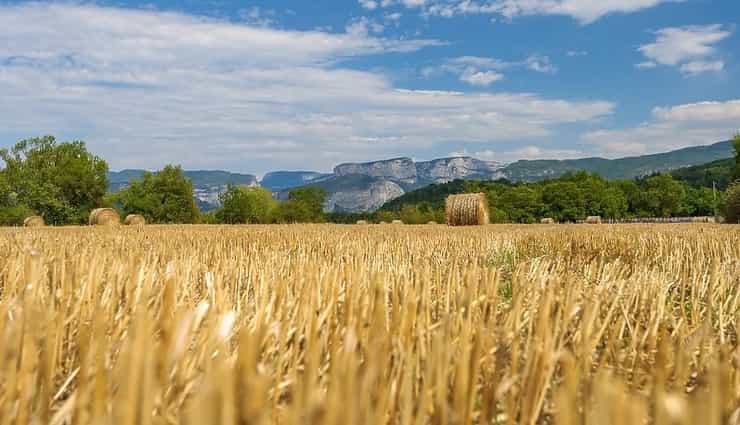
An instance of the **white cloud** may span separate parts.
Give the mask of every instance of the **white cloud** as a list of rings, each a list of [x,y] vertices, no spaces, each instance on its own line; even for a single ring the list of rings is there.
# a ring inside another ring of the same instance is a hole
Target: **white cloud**
[[[484,14],[499,15],[509,19],[521,16],[538,15],[552,15],[569,16],[583,24],[589,24],[607,15],[617,13],[631,13],[657,6],[664,3],[681,2],[686,0],[478,0],[384,0],[381,6],[386,7],[396,4],[401,4],[408,8],[420,8],[423,14],[428,15],[449,18],[459,15],[472,14]]]
[[[704,61],[700,60],[698,61],[692,61],[681,65],[680,70],[683,74],[689,76],[693,76],[701,74],[705,72],[718,72],[724,69],[724,61]]]
[[[728,139],[737,131],[740,118],[740,100],[731,100],[723,102],[703,102],[679,105],[670,107],[657,107],[652,110],[653,120],[631,128],[592,131],[582,136],[583,140],[597,147],[609,155],[641,154],[658,152],[696,145],[704,145]]]
[[[362,37],[366,37],[370,34],[380,34],[384,31],[385,27],[381,24],[373,20],[366,17],[361,17],[351,20],[347,25],[345,30],[347,34]]]
[[[369,10],[373,10],[377,8],[379,5],[377,1],[371,0],[359,0],[360,5],[364,8]]]
[[[490,86],[493,82],[498,81],[504,78],[503,75],[494,71],[476,71],[469,69],[461,73],[460,80],[468,83],[472,85],[481,86]]]
[[[393,40],[365,34],[285,31],[204,19],[175,13],[139,11],[74,4],[31,4],[0,7],[0,90],[0,140],[9,145],[19,135],[57,134],[60,138],[79,138],[88,141],[92,150],[108,159],[114,169],[133,167],[156,168],[173,161],[189,168],[221,168],[257,173],[276,168],[329,168],[337,162],[405,153],[415,149],[427,149],[453,141],[461,143],[490,143],[546,137],[559,124],[589,122],[611,113],[614,106],[610,102],[548,99],[529,93],[482,94],[397,89],[384,74],[343,67],[344,57],[412,51],[440,43],[426,40]]]
[[[448,59],[444,64],[436,67],[426,67],[421,70],[422,75],[428,78],[436,75],[445,74],[456,74],[461,81],[473,85],[486,87],[497,81],[504,79],[503,70],[518,67],[522,67],[536,72],[547,73],[557,73],[557,67],[551,63],[549,57],[538,55],[531,55],[526,60],[515,62],[510,62],[488,57],[465,56]]]
[[[248,24],[257,26],[266,27],[272,26],[275,22],[274,17],[276,13],[271,9],[266,10],[256,6],[250,8],[241,10],[239,12],[239,16]]]
[[[635,64],[635,67],[639,69],[652,69],[657,67],[658,66],[655,62],[649,61],[644,61],[646,62],[642,62]]]
[[[717,50],[714,45],[730,36],[731,32],[724,29],[722,25],[716,24],[715,25],[674,27],[661,29],[655,32],[656,38],[654,42],[640,46],[637,50],[643,54],[647,61],[637,65],[638,68],[653,68],[658,65],[671,66],[680,66],[680,71],[686,75],[696,75],[704,72],[721,71],[724,67],[724,63],[720,60],[706,60],[716,54]]]
[[[658,107],[653,109],[653,116],[664,121],[687,122],[730,122],[740,120],[740,100],[732,100],[723,102],[710,101],[680,105],[671,107]]]
[[[532,55],[525,60],[526,67],[529,69],[537,72],[555,74],[558,70],[558,68],[552,64],[548,56]]]
[[[588,51],[578,50],[572,50],[570,51],[569,51],[565,54],[569,57],[575,57],[586,56],[588,55]]]
[[[501,151],[501,152],[488,149],[472,152],[465,149],[461,151],[455,151],[448,154],[451,157],[471,157],[483,160],[489,160],[506,163],[522,160],[553,159],[568,159],[581,158],[587,155],[582,151],[571,149],[556,149],[532,145],[528,145],[514,150]]]

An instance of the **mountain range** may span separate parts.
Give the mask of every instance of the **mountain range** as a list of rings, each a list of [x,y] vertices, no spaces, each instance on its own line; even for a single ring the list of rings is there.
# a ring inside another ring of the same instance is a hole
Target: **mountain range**
[[[592,158],[565,160],[522,160],[507,164],[494,161],[485,161],[470,157],[444,158],[418,162],[406,157],[362,163],[345,163],[336,166],[331,174],[311,171],[281,171],[269,172],[259,181],[255,175],[231,173],[226,171],[185,171],[186,176],[193,181],[196,200],[203,211],[218,207],[218,195],[230,185],[261,186],[270,190],[279,198],[286,198],[289,190],[296,187],[309,186],[321,187],[327,191],[326,211],[335,212],[353,212],[372,211],[410,191],[435,183],[444,183],[461,179],[532,181],[558,177],[568,172],[582,170],[598,173],[609,179],[629,179],[703,164],[732,157],[734,150],[729,140],[710,145],[691,147],[663,153],[614,159]],[[124,170],[109,173],[110,190],[115,191],[125,187],[133,179],[141,176],[144,170]]]

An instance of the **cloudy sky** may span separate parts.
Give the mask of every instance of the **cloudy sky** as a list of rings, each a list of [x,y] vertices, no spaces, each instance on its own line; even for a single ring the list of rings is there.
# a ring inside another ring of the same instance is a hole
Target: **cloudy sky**
[[[615,157],[648,153],[725,140],[740,128],[740,1],[731,0],[241,0],[34,2],[0,0],[0,148],[26,137],[52,134],[63,140],[82,139],[114,168],[157,168],[175,162],[189,169],[222,169],[259,174],[278,169],[330,170],[335,163],[409,156],[419,160],[460,154],[505,162],[524,158]]]

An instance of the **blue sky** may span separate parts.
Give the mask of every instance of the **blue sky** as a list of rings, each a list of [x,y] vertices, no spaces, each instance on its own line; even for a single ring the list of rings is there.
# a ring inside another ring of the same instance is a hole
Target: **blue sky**
[[[52,133],[61,139],[83,139],[114,168],[156,168],[176,162],[190,169],[222,169],[259,174],[278,169],[329,170],[336,163],[408,156],[421,160],[461,154],[502,162],[526,158],[616,157],[657,152],[727,139],[740,128],[740,39],[737,26],[740,2],[731,0],[498,0],[190,1],[0,2],[0,146],[7,146],[22,138]]]

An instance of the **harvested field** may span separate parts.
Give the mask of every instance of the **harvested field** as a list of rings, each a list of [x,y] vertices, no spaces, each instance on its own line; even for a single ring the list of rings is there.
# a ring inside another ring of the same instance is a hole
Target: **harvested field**
[[[737,331],[740,326],[740,226],[703,224],[645,225],[600,226],[342,226],[338,225],[81,227],[0,230],[0,418],[19,424],[331,424],[716,424],[737,423],[740,403],[740,354]]]

